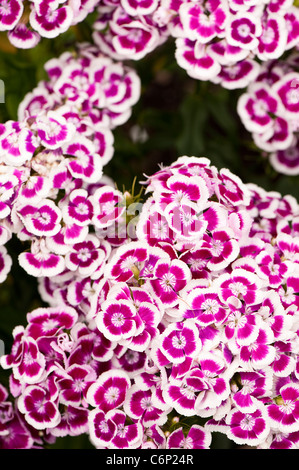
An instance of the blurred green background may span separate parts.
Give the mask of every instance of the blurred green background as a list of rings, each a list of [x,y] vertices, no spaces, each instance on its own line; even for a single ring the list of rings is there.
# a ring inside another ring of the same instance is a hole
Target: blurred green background
[[[277,174],[253,143],[250,135],[244,128],[236,112],[236,103],[241,91],[229,91],[210,83],[193,80],[176,63],[174,56],[174,43],[170,40],[145,58],[137,62],[127,63],[138,71],[142,84],[141,99],[134,108],[130,119],[125,125],[114,130],[115,144],[115,153],[113,159],[105,168],[106,174],[112,177],[120,189],[130,190],[135,176],[139,182],[145,174],[149,175],[157,171],[159,164],[168,165],[182,155],[208,157],[215,166],[228,168],[246,182],[253,182],[268,190],[276,190],[283,194],[291,194],[299,199],[299,177],[289,177]],[[57,57],[66,50],[71,49],[76,41],[91,41],[91,18],[55,39],[41,41],[34,50],[16,50],[10,46],[3,32],[0,37],[0,78],[5,83],[5,103],[0,104],[0,121],[16,120],[18,106],[25,94],[33,89],[39,81],[45,78],[44,63],[51,58]],[[0,338],[4,341],[7,354],[12,342],[12,330],[17,325],[26,324],[26,313],[42,304],[38,294],[36,280],[28,275],[18,266],[17,255],[23,249],[20,241],[13,239],[7,246],[14,261],[12,270],[5,283],[0,286]],[[53,448],[87,448],[91,446],[86,435],[75,438],[59,438]],[[227,439],[216,434],[214,438],[214,446],[219,448],[228,446]],[[8,374],[0,368],[0,382],[7,386]],[[141,131],[141,139],[131,138],[137,128]]]

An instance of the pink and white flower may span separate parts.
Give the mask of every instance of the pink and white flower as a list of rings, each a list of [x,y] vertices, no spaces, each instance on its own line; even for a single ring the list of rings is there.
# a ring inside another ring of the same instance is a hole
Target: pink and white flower
[[[91,368],[83,366],[72,364],[65,372],[61,373],[61,378],[57,382],[59,389],[59,397],[60,403],[64,403],[66,405],[78,406],[85,403],[86,394],[90,385],[95,381],[96,377],[95,371]],[[58,370],[58,377],[60,373]]]
[[[42,145],[47,148],[52,149],[56,149],[68,142],[73,138],[75,132],[75,128],[70,124],[61,116],[57,113],[53,111],[49,111],[45,116],[38,116],[33,127],[31,128],[35,129]]]
[[[200,80],[211,80],[217,76],[221,70],[221,66],[212,56],[209,52],[206,45],[196,41],[185,38],[177,38],[175,42],[176,47],[175,54],[176,60],[179,66],[186,70],[188,75],[193,78]]]
[[[273,426],[281,432],[285,433],[298,432],[298,407],[299,405],[298,400],[299,392],[299,388],[297,383],[289,383],[281,387],[279,396],[274,399],[273,403],[266,406],[266,410],[268,418]]]
[[[188,2],[182,3],[179,9],[179,13],[184,32],[187,38],[193,40],[197,40],[201,43],[207,43],[223,32],[228,18],[228,10],[225,3],[218,0],[210,0],[203,6],[193,2]]]
[[[142,321],[137,313],[136,308],[129,302],[124,300],[120,301],[112,301],[108,300],[102,304],[101,310],[97,316],[96,320],[97,326],[104,336],[106,337],[111,341],[118,341],[122,339],[127,339],[135,336],[139,333],[143,331],[144,326]]]
[[[226,38],[228,43],[234,46],[241,47],[247,50],[254,50],[258,46],[259,42],[259,38],[262,33],[262,27],[260,18],[252,13],[246,12],[239,12],[233,16],[227,24],[226,29]]]
[[[227,416],[226,421],[229,427],[227,433],[229,438],[238,444],[243,444],[245,443],[254,446],[258,445],[263,442],[268,435],[270,428],[266,414],[262,407],[250,413],[243,413],[235,407]]]
[[[257,304],[263,300],[263,281],[255,274],[241,268],[239,268],[234,270],[231,274],[227,273],[221,273],[218,278],[214,282],[214,288],[219,289],[218,291],[220,299],[225,303],[230,297],[235,297],[249,305]]]
[[[187,284],[190,279],[191,281],[191,273],[188,266],[183,261],[174,259],[170,261],[166,259],[160,259],[155,265],[152,279],[149,280],[150,285],[158,298],[168,307],[173,307],[179,302],[179,293]]]
[[[81,242],[75,243],[71,248],[65,255],[65,264],[68,269],[79,274],[83,276],[92,275],[100,266],[103,262],[105,258],[105,251],[101,248],[100,241],[96,236],[92,234],[88,234],[85,239]]]
[[[247,130],[253,132],[262,133],[267,131],[271,127],[272,119],[271,115],[276,115],[279,108],[279,102],[272,90],[265,85],[264,85],[258,83],[251,85],[247,93],[243,94],[238,101],[238,112]]]
[[[127,392],[131,386],[131,382],[127,374],[121,370],[113,369],[102,373],[98,379],[92,384],[90,386],[88,390],[86,399],[89,404],[94,407],[98,407],[105,412],[121,407],[125,401]]]
[[[299,109],[298,90],[296,89],[296,85],[298,82],[298,73],[292,72],[288,73],[277,82],[273,86],[273,91],[278,95],[283,106],[284,115],[289,118],[295,118],[298,114]]]
[[[91,198],[91,201],[93,205],[93,216],[92,221],[96,228],[102,229],[107,227],[111,225],[120,219],[123,215],[126,209],[125,204],[124,197],[122,193],[116,189],[105,186],[97,189]]]
[[[172,432],[167,439],[166,448],[169,449],[209,449],[212,441],[212,434],[203,427],[199,425],[192,425],[186,437],[184,434],[182,426],[181,427]]]
[[[267,325],[263,324],[263,325],[259,327],[258,335],[255,341],[248,345],[242,345],[240,349],[240,361],[243,367],[249,367],[255,370],[260,370],[265,367],[270,365],[275,360],[276,353],[274,346],[273,347],[274,337],[272,330]]]
[[[188,358],[195,358],[201,349],[201,342],[199,338],[199,333],[195,321],[188,319],[183,322],[171,323],[160,336],[159,341],[162,354],[173,364],[179,364],[183,362]]]
[[[87,190],[83,189],[76,189],[70,193],[67,203],[65,200],[61,208],[63,220],[68,224],[75,224],[79,226],[84,226],[90,224],[93,217],[93,206],[89,196]]]
[[[138,278],[140,271],[148,257],[148,245],[144,243],[136,242],[130,242],[118,248],[107,264],[105,270],[105,276],[120,282],[126,282],[134,278]]]
[[[35,31],[33,31],[27,27],[27,25],[23,23],[18,23],[13,29],[8,32],[8,38],[11,44],[18,49],[30,49],[35,47],[39,43],[41,38],[39,34]]]
[[[25,420],[36,429],[42,430],[48,428],[53,428],[57,426],[61,420],[61,416],[56,404],[49,396],[49,392],[40,386],[36,385],[33,385],[26,388],[24,393],[18,398],[18,408],[23,415],[24,413]]]
[[[53,38],[60,34],[65,32],[70,26],[72,22],[73,18],[72,10],[70,6],[62,6],[58,8],[53,5],[54,2],[50,3],[44,0],[35,5],[35,9],[32,10],[30,16],[30,23],[33,28],[42,36],[48,38]]]
[[[3,31],[8,30],[12,30],[16,25],[20,19],[23,13],[24,7],[22,2],[18,0],[6,0],[1,2],[0,11],[0,30]]]
[[[149,427],[155,424],[161,426],[166,422],[168,413],[172,410],[172,406],[162,410],[156,402],[155,398],[151,389],[145,390],[140,390],[138,386],[134,384],[128,391],[124,405],[124,410],[127,415],[133,419],[139,421],[145,427]]]
[[[61,225],[60,224],[62,216],[61,212],[53,200],[47,199],[43,199],[36,204],[32,205],[28,204],[21,206],[17,209],[17,213],[21,219],[27,231],[33,235],[40,236],[51,236],[57,234],[60,229]]]

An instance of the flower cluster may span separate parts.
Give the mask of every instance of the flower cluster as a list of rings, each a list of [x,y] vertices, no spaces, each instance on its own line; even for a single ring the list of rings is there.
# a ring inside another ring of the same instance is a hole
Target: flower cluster
[[[74,271],[79,261],[75,258],[87,250],[91,253],[91,245],[94,251],[93,258],[94,268],[98,267],[106,250],[90,233],[89,224],[93,231],[106,228],[111,220],[121,215],[121,209],[115,208],[124,198],[103,174],[103,168],[112,157],[114,149],[113,129],[127,120],[130,116],[132,107],[140,97],[140,81],[135,71],[104,56],[93,46],[83,45],[76,55],[66,51],[60,58],[50,60],[45,66],[50,80],[39,83],[38,87],[28,94],[20,105],[18,121],[10,121],[0,125],[0,275],[0,281],[5,280],[11,266],[11,259],[4,244],[14,235],[30,246],[19,258],[20,265],[32,276],[59,275],[68,264]],[[107,191],[101,190],[101,186],[105,186]]]
[[[287,59],[270,61],[262,65],[260,73],[255,81],[251,83],[245,93],[241,95],[238,104],[238,113],[246,129],[251,132],[255,144],[269,155],[269,159],[274,168],[280,173],[291,175],[299,175],[298,133],[299,127],[298,117],[299,113],[299,81],[298,52],[293,52]]]
[[[1,0],[0,9],[0,31],[7,31],[7,36],[12,45],[19,49],[27,49],[34,48],[42,38],[53,38],[65,32],[72,26],[77,24],[85,19],[89,13],[93,11],[100,1],[96,0],[89,0],[85,1],[81,0],[74,2],[67,0],[60,1],[54,0],[44,0],[40,1],[34,0]]]
[[[15,399],[15,410],[8,403],[7,392],[3,392],[2,409],[6,432],[0,430],[1,447],[15,445],[14,427],[23,428],[21,447],[39,446],[60,436],[88,433],[92,444],[98,449],[113,448],[210,448],[214,431],[224,433],[233,442],[261,448],[297,448],[299,437],[298,317],[299,269],[299,205],[293,197],[266,191],[253,184],[245,184],[227,169],[217,170],[208,159],[184,156],[146,179],[147,199],[141,210],[134,235],[123,235],[120,242],[106,238],[99,261],[91,245],[81,253],[78,265],[78,252],[69,254],[64,271],[56,276],[39,277],[40,297],[49,304],[27,314],[27,325],[14,328],[12,351],[1,358],[1,366],[11,371],[10,392]],[[113,217],[106,221],[106,214],[97,213],[96,220],[112,227],[115,220],[120,221],[123,216],[112,210]],[[96,189],[98,208],[106,208],[107,190],[106,186]],[[96,230],[91,243],[103,243]],[[196,425],[184,426],[187,418],[197,419]],[[75,209],[68,201],[68,216]]]
[[[98,8],[99,17],[94,24],[94,40],[107,53],[118,59],[128,58],[138,60],[150,52],[171,36],[175,42],[175,57],[179,65],[193,78],[201,80],[209,80],[220,84],[228,89],[243,88],[256,78],[259,71],[259,63],[281,57],[283,53],[295,47],[298,42],[299,29],[298,31],[299,17],[298,10],[293,4],[293,0],[265,0],[261,2],[256,0],[208,0],[204,1],[188,0],[146,0],[142,1],[128,0],[119,2],[104,0]]]

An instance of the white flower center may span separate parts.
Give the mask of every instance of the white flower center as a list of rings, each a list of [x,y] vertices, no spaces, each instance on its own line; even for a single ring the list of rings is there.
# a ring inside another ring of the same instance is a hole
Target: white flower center
[[[255,421],[253,417],[247,414],[243,419],[240,424],[241,429],[245,430],[250,431],[253,429]]]
[[[193,388],[185,384],[184,383],[180,389],[180,390],[183,396],[190,400],[194,399],[195,395],[195,392]]]
[[[250,34],[250,27],[248,25],[242,24],[244,25],[239,26],[238,31],[238,33],[240,36],[245,38],[246,37]]]
[[[90,253],[88,249],[89,248],[85,248],[81,249],[78,253],[78,257],[80,260],[84,262],[88,260],[89,258],[90,260]]]
[[[173,290],[173,288],[175,285],[176,280],[174,275],[170,273],[168,273],[164,275],[161,281],[162,286],[164,290],[169,291]]]
[[[44,332],[53,330],[53,329],[57,328],[59,324],[58,324],[57,320],[55,320],[50,318],[44,322],[43,323],[42,328]]]
[[[230,287],[233,294],[233,295],[237,296],[241,295],[245,295],[247,291],[247,289],[245,285],[240,282],[234,282]]]
[[[108,404],[112,404],[116,402],[119,396],[119,389],[116,387],[110,387],[106,392],[104,395],[104,397],[105,399]]]
[[[77,212],[82,215],[86,215],[90,212],[89,211],[87,204],[86,204],[82,202],[82,203],[79,204],[76,209]]]
[[[219,240],[214,240],[212,243],[212,247],[211,251],[213,255],[214,256],[218,256],[222,253],[223,249],[223,246],[221,241]]]
[[[163,239],[167,237],[168,233],[168,226],[165,222],[159,221],[158,221],[154,223],[152,227],[152,232],[154,236],[154,237]]]
[[[186,338],[180,333],[177,334],[177,335],[172,338],[172,344],[174,348],[179,349],[183,349],[186,345]]]
[[[115,327],[120,327],[125,323],[125,319],[123,314],[121,312],[117,312],[112,315],[111,321]]]
[[[287,401],[285,402],[279,406],[280,411],[284,413],[285,414],[292,414],[293,411],[295,407],[295,403],[291,401]]]
[[[77,392],[81,392],[84,388],[84,380],[82,379],[76,379],[74,382],[74,390]]]
[[[202,307],[201,307],[204,312],[204,313],[213,314],[217,313],[219,309],[219,307],[217,301],[213,299],[207,299],[204,303],[203,301]]]

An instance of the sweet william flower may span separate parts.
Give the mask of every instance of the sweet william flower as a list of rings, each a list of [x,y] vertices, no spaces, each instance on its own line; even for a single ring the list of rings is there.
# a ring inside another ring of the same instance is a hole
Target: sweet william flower
[[[212,436],[210,432],[204,429],[204,427],[197,425],[192,425],[186,437],[181,427],[172,432],[167,439],[166,448],[169,449],[209,449],[212,441]]]
[[[153,279],[148,280],[158,298],[168,307],[175,306],[179,300],[179,293],[187,284],[187,283],[191,278],[190,270],[186,264],[179,260],[174,260],[170,261],[162,259],[156,263],[153,273]]]
[[[183,28],[187,38],[193,40],[198,40],[202,43],[210,42],[215,37],[223,31],[228,17],[227,6],[225,2],[215,1],[208,1],[204,7],[199,4],[191,2],[182,3],[179,10],[179,13]]]
[[[49,199],[43,199],[35,205],[28,204],[21,206],[17,209],[17,213],[21,219],[24,224],[27,231],[33,235],[42,236],[46,235],[49,236],[54,235],[58,233],[60,229],[60,223],[62,216],[60,209],[56,205],[54,201]]]
[[[59,394],[60,402],[67,405],[78,406],[84,403],[87,391],[90,385],[95,381],[96,377],[95,371],[93,369],[86,367],[73,364],[66,371],[66,375],[61,377],[57,382],[60,391]]]
[[[102,309],[97,316],[96,320],[98,329],[111,341],[116,341],[133,337],[138,334],[138,330],[143,330],[143,324],[134,307],[130,302],[124,300],[115,302],[108,301],[102,304]]]
[[[151,389],[145,390],[139,390],[138,386],[133,385],[128,392],[124,406],[124,410],[128,416],[142,423],[144,427],[149,427],[155,424],[160,426],[166,423],[168,413],[172,410],[172,406],[162,410],[156,402]]]
[[[199,352],[201,348],[201,342],[196,324],[193,320],[189,319],[183,322],[174,323],[168,326],[161,335],[159,340],[162,353],[168,358],[170,362],[177,364],[183,362],[188,357],[194,358]]]
[[[111,370],[103,372],[100,376],[88,389],[86,399],[89,404],[94,407],[99,407],[102,411],[107,412],[122,406],[126,398],[126,394],[131,385],[131,382],[128,376],[123,370],[112,369]]]
[[[54,429],[50,430],[54,438],[58,437],[73,436],[78,436],[88,432],[88,410],[82,407],[67,405],[69,406],[65,406],[64,411],[61,412],[61,419],[58,425],[56,425]]]
[[[211,288],[197,287],[195,286],[187,295],[184,300],[188,306],[183,305],[182,309],[184,318],[193,318],[197,324],[204,326],[212,324],[221,324],[227,319],[228,313],[227,306],[221,303],[216,291]]]
[[[298,431],[298,384],[294,383],[290,383],[283,386],[280,390],[280,394],[275,400],[274,398],[274,403],[267,405],[266,408],[267,414],[272,423],[279,431],[289,433]]]
[[[91,425],[91,440],[96,447],[102,448],[117,449],[136,448],[140,445],[142,437],[142,425],[139,423],[127,423],[127,418],[125,413],[120,410],[111,410],[104,414],[99,408],[91,411],[89,418]]]
[[[20,19],[22,15],[24,8],[23,3],[18,0],[9,0],[2,2],[0,12],[0,27],[1,31],[12,30],[16,25]]]
[[[100,448],[108,446],[113,438],[116,434],[117,427],[115,423],[110,419],[106,415],[103,411],[98,408],[94,408],[88,415],[89,427],[89,432],[91,441],[94,446]]]
[[[242,345],[240,349],[240,360],[243,365],[247,364],[247,366],[251,367],[255,370],[259,370],[259,369],[269,365],[273,362],[276,352],[274,346],[270,343],[273,343],[273,334],[272,330],[265,325],[262,325],[259,329],[258,335],[254,343],[252,343],[249,345]]]
[[[41,430],[54,427],[60,422],[61,416],[54,401],[50,399],[46,390],[40,386],[34,385],[27,387],[23,395],[18,399],[18,408],[24,415],[27,422],[34,427]]]
[[[116,204],[111,185],[80,180],[75,183],[68,168],[62,163],[54,172],[55,190],[49,200],[54,202],[59,189],[60,230],[55,235],[31,236],[15,207],[38,206],[48,198],[39,198],[39,191],[43,192],[42,180],[33,180],[33,202],[13,207],[10,225],[2,219],[2,226],[20,230],[20,237],[40,253],[61,257],[65,264],[70,255],[89,257],[94,250],[101,250],[101,262],[86,270],[72,269],[64,264],[63,270],[53,275],[44,271],[38,283],[42,300],[50,306],[27,314],[25,326],[14,329],[12,351],[1,358],[2,367],[11,370],[10,391],[19,404],[18,415],[31,430],[31,446],[34,436],[42,446],[49,439],[87,433],[96,448],[157,448],[188,446],[210,447],[210,432],[223,432],[236,444],[265,448],[296,445],[296,434],[287,411],[296,405],[296,394],[288,394],[298,377],[297,296],[299,288],[297,270],[298,203],[296,199],[243,182],[227,169],[218,170],[206,159],[183,156],[171,165],[160,169],[145,182],[147,202],[142,206],[134,241],[128,232],[118,243],[91,220],[83,226],[65,224],[63,211],[79,195],[82,206],[74,205],[73,209],[92,207],[100,215],[100,198],[107,195],[108,204],[105,210],[113,229]],[[203,222],[192,237],[182,237],[169,216],[176,206],[180,212],[185,207],[192,207]],[[149,227],[155,214],[160,214],[167,230],[167,237],[147,238],[145,227]],[[159,428],[167,431],[171,413],[180,415],[179,422],[174,423],[177,433],[162,435]],[[204,428],[186,428],[185,418],[191,422],[197,417],[208,420]],[[17,178],[16,188],[27,180],[29,174],[19,167],[12,172]],[[173,301],[162,301],[166,284],[174,278],[170,291]],[[279,437],[281,422],[291,427],[284,439]],[[53,64],[48,67],[53,78],[62,71]],[[285,403],[280,415],[272,405],[279,407]]]
[[[48,38],[53,38],[66,31],[70,26],[72,22],[73,17],[71,7],[67,6],[63,6],[59,8],[55,8],[55,5],[52,5],[46,1],[42,1],[31,11],[30,18],[30,23],[35,30],[42,36]]]
[[[230,297],[234,297],[240,300],[244,300],[248,306],[249,305],[258,304],[263,299],[264,285],[263,281],[255,274],[241,268],[239,268],[234,270],[231,274],[227,273],[223,273],[215,280],[214,285],[216,289],[219,289],[219,294],[221,301],[226,302]]]
[[[187,74],[191,77],[200,80],[212,80],[219,74],[221,67],[219,63],[210,55],[206,45],[194,40],[178,37],[175,42],[176,47],[175,56],[177,62],[179,66],[186,70]]]
[[[135,278],[139,278],[139,273],[144,264],[148,257],[148,245],[144,243],[138,242],[133,241],[125,244],[117,249],[106,266],[105,270],[105,274],[108,278],[112,278],[120,282],[125,282],[130,280],[135,277]]]
[[[243,444],[245,443],[254,446],[258,445],[268,436],[269,430],[269,425],[268,420],[263,409],[258,409],[252,413],[243,413],[236,408],[229,413],[226,421],[229,427],[227,435],[231,439],[238,444]]]

